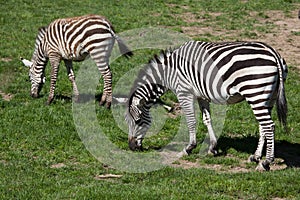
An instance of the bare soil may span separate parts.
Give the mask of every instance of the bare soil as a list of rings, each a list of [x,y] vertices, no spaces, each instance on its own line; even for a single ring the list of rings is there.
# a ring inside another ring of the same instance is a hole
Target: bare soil
[[[267,43],[276,49],[282,56],[286,61],[288,65],[292,65],[300,69],[300,33],[299,35],[300,29],[300,21],[298,18],[298,10],[293,10],[291,13],[291,17],[286,17],[283,12],[279,11],[273,11],[267,14],[272,22],[276,25],[272,33],[262,34],[258,34],[259,40]]]
[[[5,93],[0,90],[0,96],[4,99],[2,100],[9,101],[13,98],[13,95],[11,94],[7,94]]]
[[[256,31],[257,38],[256,40],[267,43],[278,51],[286,61],[288,65],[294,66],[300,69],[300,28],[300,21],[298,18],[298,9],[292,11],[287,15],[282,11],[269,11],[264,18],[260,17],[258,13],[254,12],[250,13],[250,17],[252,17],[258,20],[257,26],[264,26],[264,24],[273,24],[274,28],[267,33],[263,33]],[[252,40],[252,38],[240,37],[241,33],[238,31],[223,30],[219,27],[211,26],[202,27],[192,26],[183,26],[181,28],[185,34],[190,36],[195,37],[208,34],[217,37],[221,36],[227,40],[231,38],[234,38],[241,41]],[[197,18],[193,13],[187,12],[175,17],[180,17],[188,23],[197,22],[205,22],[205,19]],[[221,13],[210,13],[211,17],[216,17],[221,15]]]
[[[233,173],[241,173],[252,172],[256,170],[254,166],[248,167],[247,163],[251,162],[247,160],[243,160],[239,158],[235,157],[236,160],[239,160],[239,165],[230,166],[221,164],[205,164],[200,162],[200,159],[198,159],[194,162],[189,161],[181,159],[180,159],[174,163],[171,164],[172,167],[178,167],[186,169],[195,168],[202,168],[207,169],[214,170],[221,173],[228,173],[226,172]],[[272,163],[270,167],[270,171],[281,170],[288,168],[288,166],[287,166],[282,158],[276,158],[274,162],[275,163]],[[226,155],[225,158],[227,157],[232,159],[234,157],[231,155]]]

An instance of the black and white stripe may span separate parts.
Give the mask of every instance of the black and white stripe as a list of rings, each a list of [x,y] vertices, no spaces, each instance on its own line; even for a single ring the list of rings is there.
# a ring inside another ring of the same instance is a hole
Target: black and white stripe
[[[75,81],[75,76],[72,67],[72,61],[81,61],[85,59],[88,54],[96,63],[98,68],[104,79],[104,88],[102,98],[99,104],[104,104],[106,101],[106,106],[109,107],[112,100],[112,76],[109,65],[109,59],[115,40],[117,40],[121,53],[127,56],[131,56],[133,54],[116,34],[110,22],[102,16],[94,15],[87,15],[85,16],[62,19],[58,19],[54,21],[47,27],[40,28],[36,39],[35,48],[32,59],[32,63],[30,71],[30,75],[32,84],[31,91],[31,96],[36,97],[38,96],[43,83],[45,66],[49,60],[52,67],[51,74],[51,81],[49,97],[47,103],[50,104],[53,99],[59,64],[61,60],[64,60],[69,78],[72,83],[75,98],[78,98],[79,93]]]
[[[210,144],[209,151],[215,154],[217,141],[211,123],[209,104],[212,102],[218,104],[233,104],[245,100],[249,103],[259,124],[260,136],[259,143],[255,153],[250,159],[257,162],[261,159],[263,147],[266,140],[266,160],[259,165],[268,170],[270,164],[274,159],[274,123],[271,117],[271,111],[276,101],[279,120],[286,126],[287,106],[284,87],[284,81],[287,75],[287,67],[284,60],[280,56],[272,47],[260,42],[246,42],[214,43],[190,41],[180,47],[172,52],[167,52],[155,57],[147,67],[142,70],[136,81],[131,93],[126,118],[129,125],[129,145],[132,150],[141,148],[143,138],[151,124],[149,109],[163,93],[170,89],[175,93],[182,108],[186,116],[189,130],[190,138],[189,144],[184,151],[189,154],[196,146],[196,121],[194,111],[194,100],[197,99],[203,115],[203,122],[207,126],[210,137]]]

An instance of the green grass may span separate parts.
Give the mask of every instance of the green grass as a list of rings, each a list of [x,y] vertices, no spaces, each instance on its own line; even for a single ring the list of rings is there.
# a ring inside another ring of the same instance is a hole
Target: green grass
[[[298,70],[291,65],[286,85],[286,90],[289,107],[288,123],[290,133],[285,133],[278,123],[275,110],[273,114],[276,124],[276,156],[287,160],[288,169],[262,173],[254,171],[255,165],[247,165],[248,172],[233,173],[225,170],[240,166],[257,147],[258,127],[250,108],[245,102],[228,107],[223,133],[219,140],[220,157],[202,157],[197,154],[199,146],[193,155],[183,159],[202,165],[221,165],[226,169],[222,171],[194,167],[190,169],[167,167],[154,172],[134,174],[118,171],[97,160],[85,147],[76,130],[72,113],[72,88],[67,78],[64,66],[60,68],[55,100],[51,106],[45,106],[49,88],[49,63],[47,69],[47,81],[41,93],[41,98],[33,99],[29,96],[30,84],[28,78],[28,70],[22,66],[19,57],[31,58],[38,27],[46,25],[56,18],[75,16],[91,13],[104,15],[111,21],[118,33],[137,28],[160,27],[183,32],[182,27],[195,27],[199,28],[212,27],[217,30],[239,33],[233,36],[207,34],[194,36],[194,38],[208,41],[227,40],[240,40],[246,37],[259,40],[257,33],[263,34],[272,31],[273,23],[260,23],[259,18],[267,19],[269,10],[282,10],[287,16],[299,1],[294,0],[258,1],[235,1],[231,0],[211,1],[170,0],[166,1],[82,1],[76,0],[71,2],[65,0],[54,2],[44,0],[32,1],[6,1],[1,3],[0,22],[0,91],[14,95],[10,102],[0,98],[0,199],[222,199],[267,199],[276,198],[299,199],[299,167],[300,143],[299,104],[300,82]],[[127,134],[118,127],[111,112],[101,107],[96,106],[98,123],[113,143],[122,149],[128,151]],[[121,57],[111,64],[114,77],[113,84],[115,85],[121,77],[131,69],[147,62],[157,50],[137,50],[134,57],[129,60]],[[167,144],[178,130],[180,121],[179,117],[175,119],[168,118],[161,132],[145,139],[145,146],[150,152],[160,148]],[[203,124],[199,121],[198,138],[199,144],[204,139],[206,130]],[[121,174],[122,178],[100,180],[95,177],[105,174]],[[163,97],[167,103],[176,99],[171,93]],[[188,22],[182,17],[189,14],[196,19]],[[100,80],[97,93],[99,96],[102,86],[102,80]],[[75,68],[78,72],[80,64],[76,64]],[[258,17],[252,17],[254,11]],[[293,35],[300,35],[297,31]]]

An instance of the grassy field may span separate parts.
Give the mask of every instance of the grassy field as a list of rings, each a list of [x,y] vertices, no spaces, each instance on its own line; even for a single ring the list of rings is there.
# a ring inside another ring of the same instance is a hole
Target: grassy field
[[[286,88],[289,110],[288,118],[289,132],[285,133],[279,124],[274,110],[274,117],[276,125],[276,162],[268,173],[255,172],[255,164],[246,162],[249,155],[255,151],[258,139],[258,126],[248,105],[243,103],[228,107],[223,133],[218,141],[220,154],[218,157],[198,156],[199,146],[193,154],[157,171],[145,173],[128,173],[111,168],[107,163],[101,163],[87,150],[78,134],[74,124],[71,95],[72,89],[63,66],[60,69],[55,99],[49,107],[45,105],[49,90],[49,63],[47,69],[47,81],[38,99],[33,99],[29,96],[30,86],[27,69],[21,65],[19,57],[31,58],[34,47],[34,42],[38,27],[49,24],[53,19],[93,13],[106,16],[112,23],[118,33],[140,28],[157,27],[180,32],[197,40],[216,41],[253,39],[263,41],[264,35],[271,34],[276,35],[276,26],[270,13],[281,12],[285,18],[296,18],[291,14],[299,6],[300,0],[235,1],[231,0],[193,1],[184,0],[152,1],[111,0],[97,1],[62,0],[55,3],[46,0],[34,1],[12,1],[1,2],[0,25],[0,181],[0,199],[299,199],[300,147],[300,115],[299,111],[300,78],[296,63],[287,62],[290,68]],[[116,125],[111,111],[96,105],[96,115],[100,126],[113,143],[127,152],[127,134]],[[134,67],[147,63],[154,53],[158,53],[160,49],[139,49],[131,59],[119,58],[111,64],[114,77],[114,86],[122,76]],[[180,117],[167,118],[166,123],[159,134],[145,139],[146,151],[154,151],[166,145],[178,129]],[[198,137],[199,144],[205,138],[206,128],[199,122]],[[163,97],[166,102],[175,101],[171,93]],[[103,86],[100,80],[96,97],[100,95]],[[110,174],[121,175],[116,178],[102,178]],[[281,46],[280,42],[275,37],[272,41]],[[81,67],[79,63],[75,65],[76,72]],[[300,29],[292,34],[299,37]]]

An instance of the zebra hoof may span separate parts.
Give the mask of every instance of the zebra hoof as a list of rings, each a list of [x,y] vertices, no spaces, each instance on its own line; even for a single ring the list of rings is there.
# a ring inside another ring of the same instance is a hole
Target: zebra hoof
[[[197,144],[193,144],[189,145],[186,149],[185,147],[185,151],[189,156],[192,152],[192,150],[196,148]]]
[[[259,163],[257,167],[256,166],[256,171],[269,171],[270,169],[270,163],[269,162],[265,160],[266,161],[260,162]]]
[[[99,104],[99,106],[103,106],[105,103],[105,101],[100,101]]]
[[[184,156],[188,156],[188,153],[187,153],[185,148],[175,156],[177,156],[177,158],[180,158]]]
[[[251,155],[248,160],[250,162],[254,162],[258,163],[260,159],[258,157],[257,159],[255,155]]]
[[[73,100],[75,103],[79,103],[80,101],[79,100],[79,96],[75,96],[74,95]]]
[[[218,154],[218,151],[214,149],[209,149],[208,153],[207,151],[208,155],[210,155],[214,156]]]
[[[46,101],[46,105],[50,105],[54,99],[54,96],[50,95],[48,98],[47,103]]]
[[[111,102],[106,102],[106,108],[109,109],[111,108]]]

